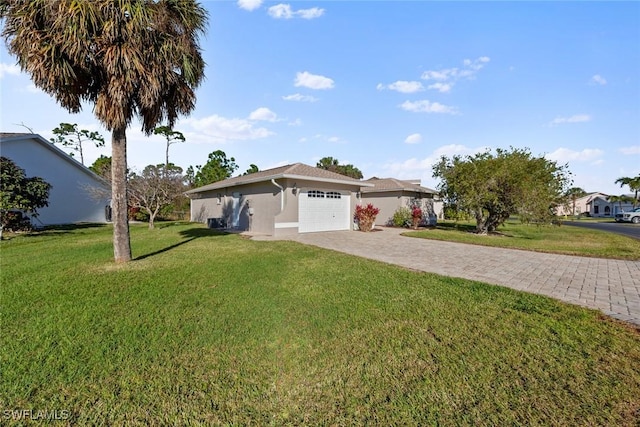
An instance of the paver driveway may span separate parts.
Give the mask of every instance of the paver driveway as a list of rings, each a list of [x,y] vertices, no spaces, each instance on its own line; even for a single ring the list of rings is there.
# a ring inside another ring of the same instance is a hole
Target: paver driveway
[[[625,261],[539,253],[527,251],[497,248],[406,237],[399,235],[406,230],[382,227],[381,231],[367,233],[343,231],[299,234],[291,240],[398,265],[417,270],[491,283],[529,292],[550,296],[566,302],[600,310],[615,318],[633,323],[640,326],[640,261]]]

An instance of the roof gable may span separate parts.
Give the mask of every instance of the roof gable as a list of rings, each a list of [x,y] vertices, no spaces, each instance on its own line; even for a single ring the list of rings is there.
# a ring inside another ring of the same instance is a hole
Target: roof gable
[[[0,132],[0,145],[4,142],[10,142],[33,141],[50,151],[53,155],[57,156],[82,172],[88,175],[102,184],[108,186],[110,186],[108,182],[68,154],[38,134],[20,133],[10,133]]]
[[[364,182],[373,184],[373,187],[362,188],[362,193],[380,192],[403,191],[423,193],[434,194],[438,194],[435,190],[419,185],[414,182],[401,180],[393,178],[372,178]]]
[[[362,186],[363,182],[337,173],[300,163],[296,163],[253,173],[248,175],[242,175],[213,183],[187,191],[186,194],[191,194],[218,189],[267,181],[284,178],[306,180],[330,183],[351,185],[358,188]],[[372,184],[363,184],[366,186],[372,186]]]

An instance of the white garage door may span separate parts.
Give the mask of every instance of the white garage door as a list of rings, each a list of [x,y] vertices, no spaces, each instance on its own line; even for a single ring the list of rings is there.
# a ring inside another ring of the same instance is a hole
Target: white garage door
[[[350,201],[350,195],[345,192],[314,190],[306,190],[300,192],[299,201],[299,232],[310,232],[344,230],[349,230],[351,224]]]

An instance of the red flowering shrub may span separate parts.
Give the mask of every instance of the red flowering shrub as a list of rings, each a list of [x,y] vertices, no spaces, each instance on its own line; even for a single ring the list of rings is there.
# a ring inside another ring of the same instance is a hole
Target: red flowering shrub
[[[414,206],[412,210],[412,218],[422,218],[423,214],[423,213],[420,207],[416,206]]]
[[[423,213],[421,208],[415,205],[412,209],[412,225],[414,229],[417,229],[419,224],[420,223],[422,219]]]
[[[355,218],[358,223],[359,230],[367,232],[372,230],[376,217],[379,212],[379,208],[375,207],[370,203],[365,206],[359,205],[356,206]]]

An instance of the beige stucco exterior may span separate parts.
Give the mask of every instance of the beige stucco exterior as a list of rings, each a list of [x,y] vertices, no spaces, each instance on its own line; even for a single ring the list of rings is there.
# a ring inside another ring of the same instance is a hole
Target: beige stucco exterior
[[[191,220],[211,225],[217,225],[242,231],[279,236],[294,235],[300,232],[299,199],[307,190],[317,190],[325,192],[339,192],[344,197],[349,196],[349,229],[352,229],[352,216],[358,201],[360,182],[339,176],[326,175],[326,171],[317,172],[321,175],[317,180],[312,176],[281,177],[286,171],[316,173],[306,165],[298,166],[294,165],[280,173],[280,177],[272,178],[268,171],[263,172],[264,179],[249,183],[237,182],[241,180],[250,180],[253,178],[231,178],[227,187],[224,182],[212,184],[215,188],[208,191],[206,186],[187,193],[191,200]],[[235,202],[239,208],[239,217],[234,225],[233,211]]]
[[[434,201],[432,195],[421,193],[415,193],[399,190],[397,191],[371,192],[362,193],[362,204],[370,203],[381,210],[376,218],[376,225],[382,226],[391,224],[394,213],[401,207],[409,207],[415,204],[419,205],[423,211],[427,212],[430,219],[430,223],[435,223],[436,219],[436,214],[434,210]]]

